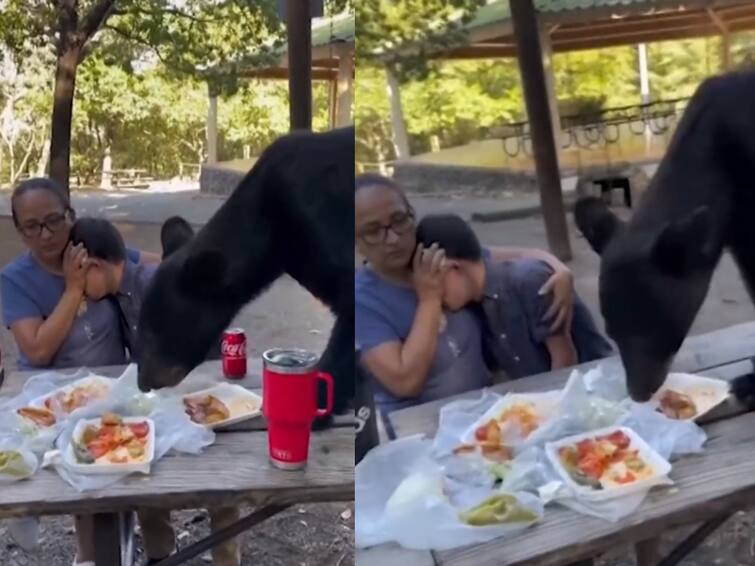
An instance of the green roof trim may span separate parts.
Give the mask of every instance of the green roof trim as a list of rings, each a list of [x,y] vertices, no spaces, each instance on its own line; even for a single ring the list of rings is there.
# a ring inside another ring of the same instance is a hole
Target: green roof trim
[[[355,36],[355,17],[353,13],[347,13],[327,18],[321,18],[318,22],[313,22],[312,31],[312,47],[319,47],[338,42],[354,42]]]
[[[635,5],[646,5],[650,7],[660,7],[665,3],[654,0],[534,0],[536,11],[543,13],[555,13],[603,8],[620,7]],[[510,19],[509,0],[503,0],[486,4],[479,9],[472,20],[462,27],[467,30],[503,22]]]

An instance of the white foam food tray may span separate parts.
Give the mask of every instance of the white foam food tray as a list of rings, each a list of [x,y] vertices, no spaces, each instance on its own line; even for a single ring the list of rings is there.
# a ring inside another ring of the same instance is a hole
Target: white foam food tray
[[[614,426],[564,438],[554,442],[546,442],[545,447],[547,456],[565,484],[574,491],[577,496],[590,500],[598,501],[616,498],[646,490],[656,485],[669,483],[667,476],[671,470],[671,464],[650,447],[644,440],[631,429],[619,426]],[[561,447],[574,446],[581,441],[609,435],[618,431],[623,432],[630,440],[628,450],[636,450],[640,458],[651,467],[652,474],[645,478],[621,485],[604,485],[603,489],[597,489],[577,483],[562,464],[558,454]]]
[[[155,445],[155,425],[151,419],[144,417],[122,417],[123,424],[147,423],[149,430],[145,447],[145,458],[139,462],[113,463],[100,460],[90,464],[79,463],[76,459],[72,443],[67,447],[64,454],[66,466],[75,472],[85,475],[95,475],[138,472],[145,474],[149,473],[154,459]],[[72,437],[79,444],[85,429],[88,425],[101,426],[100,418],[93,419],[82,419],[77,422]]]
[[[670,373],[663,385],[651,399],[650,403],[656,408],[660,407],[660,401],[664,393],[669,390],[688,395],[695,404],[696,414],[692,417],[684,420],[696,420],[709,412],[728,398],[730,393],[730,383],[724,380],[696,375],[680,373]]]
[[[27,406],[40,409],[47,409],[45,402],[61,393],[67,394],[79,387],[83,387],[94,384],[101,385],[107,389],[108,395],[113,387],[116,380],[100,376],[89,376],[75,381],[65,386],[56,389],[48,393],[38,397],[30,401]],[[85,406],[94,402],[103,400],[104,398],[91,401],[81,406]],[[53,407],[53,413],[57,413],[55,405]]]
[[[475,432],[478,428],[492,420],[497,420],[506,409],[516,405],[530,405],[540,420],[539,426],[526,438],[522,438],[517,434],[517,430],[511,430],[508,435],[505,427],[502,431],[504,443],[512,446],[536,439],[539,431],[542,426],[557,415],[559,403],[562,395],[560,390],[538,393],[511,393],[504,396],[479,418],[464,434],[461,440],[465,443],[472,444],[476,443]]]
[[[262,397],[240,385],[227,383],[220,383],[215,386],[181,396],[183,400],[190,399],[211,395],[215,397],[220,401],[228,408],[230,415],[227,419],[213,423],[204,425],[213,429],[230,425],[250,419],[261,415],[262,405]]]

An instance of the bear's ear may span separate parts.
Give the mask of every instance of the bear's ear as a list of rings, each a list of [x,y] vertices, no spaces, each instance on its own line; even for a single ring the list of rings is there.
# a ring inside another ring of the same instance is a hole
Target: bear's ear
[[[714,220],[712,211],[707,206],[701,206],[682,219],[667,224],[657,237],[653,244],[651,258],[655,266],[663,273],[676,277],[684,277],[696,270],[710,266],[715,263],[717,251],[714,232]]]
[[[226,290],[227,272],[228,268],[226,259],[220,250],[210,249],[193,252],[188,255],[180,269],[179,282],[182,288],[191,295],[203,298],[212,298],[223,294]]]
[[[575,206],[574,215],[576,225],[595,252],[601,255],[610,241],[623,229],[623,223],[607,206],[601,199],[594,197],[586,197],[578,200]]]

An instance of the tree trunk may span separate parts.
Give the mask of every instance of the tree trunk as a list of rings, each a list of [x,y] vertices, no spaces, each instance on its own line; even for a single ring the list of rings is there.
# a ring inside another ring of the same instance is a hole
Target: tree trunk
[[[75,89],[75,80],[79,58],[79,49],[72,47],[58,56],[55,80],[50,151],[50,177],[62,185],[68,193],[69,190],[70,166],[70,149],[73,105]]]

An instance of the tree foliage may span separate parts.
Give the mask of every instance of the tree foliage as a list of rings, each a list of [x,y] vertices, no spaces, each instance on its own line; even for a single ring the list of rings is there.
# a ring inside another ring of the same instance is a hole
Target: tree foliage
[[[403,0],[399,2],[392,0],[355,0],[356,21],[357,55],[360,60],[391,66],[401,79],[424,78],[434,69],[429,55],[440,49],[463,43],[467,37],[460,27],[471,20],[478,8],[484,4],[484,0]]]
[[[56,61],[50,151],[50,176],[67,187],[70,174],[70,152],[76,77],[79,65],[104,44],[126,40],[130,49],[140,48],[163,64],[165,71],[181,76],[204,76],[214,93],[231,92],[238,88],[237,74],[241,65],[257,65],[266,63],[276,56],[273,52],[280,43],[282,26],[278,20],[275,0],[254,1],[244,0],[4,0],[0,17],[0,33],[7,47],[20,62],[36,50],[47,49],[55,53]]]
[[[135,70],[128,64],[133,53],[127,56],[123,50],[129,45],[116,42],[107,46],[102,46],[82,63],[79,70],[71,141],[72,149],[72,175],[87,184],[98,184],[103,158],[109,147],[114,169],[135,168],[148,170],[150,175],[159,178],[170,178],[178,174],[181,163],[198,164],[206,158],[206,125],[209,88],[205,82],[176,74],[159,63]],[[50,124],[53,70],[49,55],[43,58],[31,54],[21,66],[8,57],[8,64],[0,74],[0,112],[13,95],[13,116],[4,111],[0,120],[0,184],[12,182],[21,174],[36,174],[43,170]],[[283,81],[261,80],[240,81],[236,93],[221,96],[218,104],[219,158],[223,160],[240,158],[246,154],[258,155],[272,140],[288,131],[289,122],[287,83]],[[314,83],[313,126],[317,131],[328,128],[328,90],[324,84]],[[10,147],[1,140],[7,134],[15,136]],[[20,75],[15,81],[8,80],[12,75]],[[29,156],[24,165],[23,160],[28,151]]]

